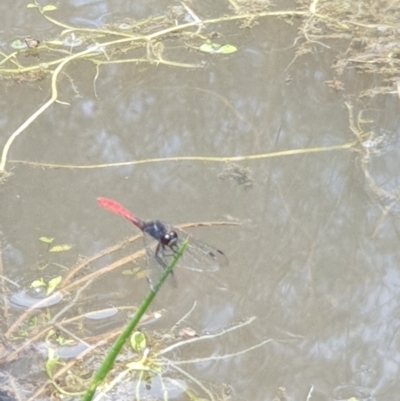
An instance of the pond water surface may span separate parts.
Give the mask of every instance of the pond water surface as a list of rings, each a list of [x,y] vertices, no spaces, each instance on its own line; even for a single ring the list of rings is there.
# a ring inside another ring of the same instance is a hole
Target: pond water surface
[[[164,287],[151,308],[163,315],[142,327],[149,337],[169,334],[173,325],[195,307],[180,326],[193,328],[199,335],[215,334],[242,323],[246,325],[209,340],[195,342],[168,356],[174,361],[201,358],[198,363],[182,366],[216,395],[246,400],[340,400],[344,399],[395,400],[400,388],[398,380],[400,356],[398,295],[400,283],[399,219],[396,213],[399,161],[397,134],[399,99],[394,95],[377,96],[370,100],[357,101],[359,92],[374,85],[375,77],[348,70],[341,77],[346,91],[332,89],[326,82],[338,77],[330,65],[345,48],[345,41],[329,40],[329,47],[313,43],[313,52],[295,58],[299,21],[260,17],[256,25],[244,29],[236,20],[204,27],[204,32],[215,42],[237,46],[238,51],[231,54],[206,54],[184,45],[195,43],[171,36],[163,41],[165,60],[196,65],[197,69],[149,62],[101,65],[98,70],[90,60],[72,60],[58,77],[59,99],[14,140],[5,169],[12,174],[1,184],[0,215],[2,273],[2,338],[25,309],[9,301],[15,294],[27,291],[32,280],[66,277],[75,266],[130,237],[141,233],[131,224],[97,207],[96,197],[113,198],[144,219],[161,219],[177,225],[195,222],[226,222],[188,229],[191,235],[224,251],[230,264],[211,274],[176,268],[176,283]],[[70,327],[79,338],[90,337],[121,326],[147,293],[148,286],[143,274],[135,275],[135,267],[144,269],[146,262],[141,257],[108,274],[63,293],[63,299],[36,315],[41,328],[68,305],[56,322],[99,309],[112,310],[100,318],[87,320],[83,326]],[[164,14],[171,2],[62,1],[49,16],[70,26],[98,29],[106,23],[124,23]],[[0,143],[3,147],[12,133],[50,97],[50,76],[29,82],[10,79],[1,81]],[[64,28],[55,26],[20,0],[10,5],[0,5],[3,23],[0,37],[1,51],[9,55],[14,39],[30,36],[45,42],[58,38]],[[45,380],[46,338],[40,338],[13,362],[4,362],[0,378],[5,388],[10,389],[10,376],[22,389],[19,397],[28,400]],[[360,110],[371,122],[360,127],[376,132],[363,140],[374,140],[383,128],[394,136],[383,151],[372,152],[370,141],[363,145],[348,125],[352,106],[356,121]],[[34,335],[26,320],[4,340],[5,356],[25,342],[23,331]],[[188,5],[204,19],[230,12],[225,2]],[[24,65],[50,62],[50,55],[39,47],[23,57]],[[111,253],[77,275],[79,279],[119,259]],[[124,59],[123,48],[114,47],[99,53],[98,61]],[[72,245],[68,252],[50,253],[39,237],[54,237],[53,245]],[[133,399],[128,380],[111,399]],[[151,391],[143,388],[143,397],[162,398],[161,384],[154,382]],[[142,249],[140,240],[125,247],[122,258]],[[57,168],[21,163],[23,161],[63,165]],[[187,399],[175,386],[169,398]],[[150,159],[166,159],[141,164],[113,165]],[[64,57],[76,50],[70,47],[56,57]],[[182,372],[171,376],[185,382]],[[242,160],[224,160],[242,155]],[[208,397],[198,389],[199,397]]]

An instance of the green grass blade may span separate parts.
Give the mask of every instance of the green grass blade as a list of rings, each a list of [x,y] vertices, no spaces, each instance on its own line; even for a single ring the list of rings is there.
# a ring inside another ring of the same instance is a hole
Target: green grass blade
[[[97,388],[102,382],[111,369],[116,358],[120,352],[125,342],[130,336],[146,311],[154,299],[156,295],[172,270],[183,253],[188,243],[188,238],[178,250],[173,259],[165,269],[161,277],[154,287],[152,287],[150,291],[131,320],[126,326],[111,348],[88,388],[81,401],[90,401],[92,398]]]

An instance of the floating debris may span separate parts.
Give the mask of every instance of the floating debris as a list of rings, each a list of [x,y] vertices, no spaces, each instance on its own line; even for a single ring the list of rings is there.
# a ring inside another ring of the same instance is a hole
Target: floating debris
[[[40,43],[40,41],[31,37],[26,37],[25,39],[24,37],[24,42],[25,42],[28,48],[33,49],[38,47]]]
[[[26,43],[25,42],[20,40],[21,39],[16,39],[11,43],[11,47],[16,50],[22,50],[27,48],[28,47]]]
[[[100,320],[108,318],[113,316],[117,314],[118,313],[118,309],[116,308],[107,308],[109,309],[105,309],[91,312],[84,314],[85,318],[93,320]]]
[[[224,180],[228,179],[236,181],[240,185],[244,185],[245,188],[249,188],[253,185],[254,181],[250,176],[251,170],[248,168],[242,167],[239,165],[233,163],[229,163],[226,167],[223,172],[218,175],[218,178]]]
[[[35,296],[31,294],[24,290],[12,295],[10,299],[10,302],[13,306],[27,308],[44,308],[52,306],[57,304],[63,299],[63,295],[58,291],[47,297]]]

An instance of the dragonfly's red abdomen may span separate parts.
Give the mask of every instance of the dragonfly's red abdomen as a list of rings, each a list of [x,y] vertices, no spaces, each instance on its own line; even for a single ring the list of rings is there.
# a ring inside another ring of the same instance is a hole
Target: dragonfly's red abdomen
[[[119,215],[123,217],[135,225],[139,228],[142,229],[144,223],[139,219],[134,216],[126,209],[121,205],[115,201],[107,198],[99,197],[97,200],[98,204],[103,208],[114,213]]]

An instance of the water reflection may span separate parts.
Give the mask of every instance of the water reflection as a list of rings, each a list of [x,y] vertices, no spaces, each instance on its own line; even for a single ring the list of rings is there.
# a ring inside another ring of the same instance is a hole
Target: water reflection
[[[227,383],[244,398],[261,399],[287,396],[294,399],[379,399],[398,392],[399,353],[397,300],[399,283],[398,161],[396,124],[398,107],[396,98],[375,99],[364,105],[354,100],[354,125],[349,123],[349,110],[341,93],[323,83],[332,77],[331,62],[341,44],[296,60],[293,43],[297,27],[286,26],[286,22],[271,19],[248,30],[219,26],[223,38],[239,47],[239,53],[219,58],[195,52],[173,54],[195,59],[203,68],[189,70],[157,65],[103,65],[97,73],[90,63],[71,63],[60,85],[60,99],[71,104],[54,105],[17,139],[12,148],[12,158],[73,166],[104,165],[97,169],[35,169],[28,165],[12,164],[14,174],[2,187],[3,275],[21,285],[38,278],[37,261],[46,260],[51,267],[45,273],[68,278],[72,270],[89,260],[66,291],[67,297],[40,315],[32,314],[3,341],[8,342],[33,330],[29,323],[40,317],[38,327],[47,331],[47,323],[67,305],[64,316],[82,338],[102,330],[121,329],[127,316],[119,312],[107,327],[86,326],[78,321],[93,310],[134,308],[147,292],[147,283],[140,273],[144,268],[143,249],[128,226],[107,218],[96,208],[95,199],[102,195],[120,199],[146,218],[162,218],[177,224],[195,221],[232,220],[242,222],[242,226],[202,228],[193,233],[208,243],[218,243],[228,256],[231,265],[211,275],[181,274],[178,289],[166,288],[157,300],[156,308],[164,309],[161,319],[150,319],[148,331],[172,341],[176,339],[168,330],[187,313],[196,300],[198,306],[184,322],[200,336],[219,333],[238,322],[256,316],[244,330],[202,346],[210,359],[195,366],[191,374],[213,384]],[[10,133],[46,99],[49,80],[3,86],[1,128]],[[219,161],[176,161],[120,167],[106,167],[112,163],[181,156],[215,156]],[[76,246],[71,253],[48,256],[36,239],[46,234]],[[113,3],[82,3],[75,11],[59,9],[57,18],[74,21],[75,13],[98,10],[103,18]],[[254,155],[295,149],[314,149],[308,153],[225,163],[222,157]],[[2,330],[5,334],[25,311],[10,307],[2,317]],[[356,118],[359,110],[389,110],[383,121],[371,113],[369,126]],[[14,368],[16,379],[34,383],[29,371]],[[16,288],[2,281],[4,307]],[[252,353],[236,354],[231,359],[220,357],[255,345],[264,344]],[[371,84],[372,80],[359,75],[348,89]],[[138,16],[160,6],[153,2],[139,6]],[[18,356],[20,364],[37,357],[36,350]],[[120,254],[110,252],[100,261],[97,257],[111,247],[119,247]],[[102,278],[92,276],[108,266],[115,268]],[[34,26],[31,15],[25,19],[26,26]],[[15,22],[15,13],[8,9],[9,18]],[[159,383],[154,383],[154,393],[160,393]],[[197,358],[192,348],[186,357]],[[329,152],[320,148],[340,146]],[[125,3],[125,10],[131,11],[133,5]],[[344,78],[351,82],[351,72]]]

